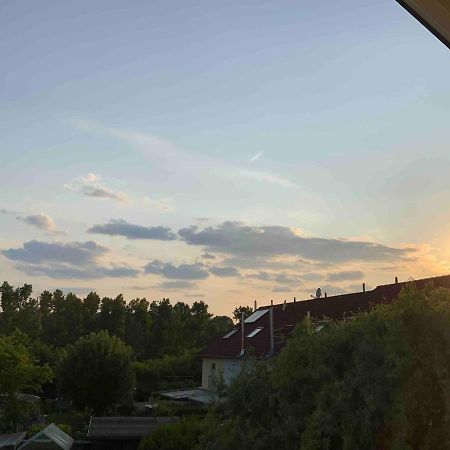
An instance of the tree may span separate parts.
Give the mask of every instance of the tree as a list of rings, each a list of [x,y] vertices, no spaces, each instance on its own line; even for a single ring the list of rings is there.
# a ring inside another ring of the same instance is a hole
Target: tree
[[[242,314],[244,315],[244,319],[248,317],[253,313],[253,309],[251,307],[247,306],[239,306],[234,309],[233,313],[233,317],[235,321],[240,322],[242,318]]]
[[[1,301],[2,311],[0,323],[0,331],[5,334],[13,333],[15,330],[19,330],[31,337],[36,338],[40,337],[41,331],[41,323],[37,299],[31,298],[32,290],[31,284],[24,284],[22,287],[14,289],[9,283],[5,282],[0,288],[1,296]]]
[[[105,297],[101,300],[99,316],[99,328],[107,331],[112,335],[116,336],[122,339],[124,338],[125,328],[125,322],[127,313],[125,300],[123,298],[122,293],[114,298]]]
[[[149,346],[151,327],[152,322],[149,312],[149,303],[145,298],[141,299],[138,298],[131,301],[126,308],[125,334],[124,341],[133,348],[135,355],[138,359],[144,358],[147,354]]]
[[[11,335],[6,337],[0,337],[0,396],[3,397],[3,409],[0,418],[0,428],[3,431],[15,431],[15,425],[25,420],[31,406],[21,394],[29,392],[35,393],[39,392],[42,384],[51,380],[52,376],[52,371],[47,365],[41,366],[37,364],[32,352],[30,343],[27,337],[22,333],[17,331]]]
[[[57,384],[62,394],[71,399],[77,408],[91,408],[96,415],[104,414],[113,409],[116,405],[126,403],[130,398],[134,385],[134,374],[132,368],[132,349],[115,336],[111,336],[105,331],[101,331],[80,338],[75,344],[68,347],[66,355],[60,363],[57,374]]]

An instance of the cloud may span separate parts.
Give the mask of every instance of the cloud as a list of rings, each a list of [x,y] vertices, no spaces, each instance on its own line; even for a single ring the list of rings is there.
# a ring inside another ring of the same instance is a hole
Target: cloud
[[[264,271],[257,271],[259,272],[247,275],[247,279],[248,278],[256,279],[260,281],[275,282],[281,285],[288,285],[301,286],[302,282],[301,278],[295,274],[290,274],[285,272],[277,273],[271,273]]]
[[[351,281],[361,279],[364,277],[364,273],[361,271],[338,271],[340,272],[335,272],[327,274],[327,281],[333,282],[346,281]]]
[[[208,253],[205,253],[200,256],[204,259],[211,260],[216,259],[216,256],[213,255]]]
[[[259,152],[250,159],[249,162],[252,163],[257,160],[262,156],[264,152],[262,151]]]
[[[166,241],[171,240],[175,240],[176,236],[169,228],[161,226],[149,227],[129,223],[124,220],[116,220],[112,219],[108,223],[95,225],[88,229],[87,232],[115,236],[123,236],[131,240],[143,239],[160,240]]]
[[[188,245],[201,246],[209,253],[222,253],[241,257],[270,258],[280,256],[297,256],[315,261],[336,262],[359,261],[392,260],[403,258],[413,251],[413,248],[400,249],[372,242],[306,237],[300,236],[291,228],[279,226],[246,226],[238,222],[232,222],[228,221],[214,227],[207,227],[201,230],[194,226],[179,230],[179,235]]]
[[[272,289],[272,292],[291,292],[292,290],[293,289],[289,286],[277,286]]]
[[[4,249],[0,252],[8,259],[16,263],[16,269],[32,276],[45,276],[58,279],[85,279],[135,277],[139,275],[141,271],[125,265],[113,265],[109,267],[100,264],[97,259],[105,254],[110,250],[92,241],[82,242],[70,242],[66,243],[58,242],[49,243],[35,240],[24,243],[21,248]]]
[[[160,283],[157,287],[161,289],[192,289],[197,287],[196,284],[188,281],[167,281]]]
[[[38,213],[40,214],[26,216],[24,217],[18,216],[17,219],[22,221],[28,224],[50,233],[58,233],[57,227],[53,219],[48,215],[44,213]]]
[[[260,171],[246,170],[238,170],[238,174],[243,177],[251,179],[255,181],[278,185],[285,188],[296,188],[297,186],[296,184],[289,180],[280,176],[265,172]]]
[[[219,277],[239,277],[240,273],[236,268],[232,267],[212,267],[208,269],[211,273]]]
[[[146,150],[148,152],[154,152],[157,156],[174,154],[178,151],[171,142],[164,138],[152,134],[126,130],[120,128],[108,127],[93,121],[85,120],[75,120],[71,122],[76,128],[97,133],[115,138],[141,148]]]
[[[190,280],[199,280],[208,278],[209,274],[202,264],[197,263],[191,264],[183,264],[176,266],[170,263],[164,263],[158,260],[154,260],[145,265],[145,273],[157,274],[169,279]]]
[[[303,273],[301,274],[301,278],[308,281],[317,281],[323,279],[324,277],[322,274],[313,272],[306,272],[308,273]]]
[[[174,210],[174,208],[173,203],[172,205],[173,200],[168,198],[158,199],[154,199],[147,196],[143,198],[143,202],[144,201],[152,207],[162,211],[169,212]]]
[[[49,243],[37,240],[33,240],[24,243],[22,248],[11,248],[6,250],[2,250],[2,254],[10,260],[35,264],[43,262],[58,262],[79,265],[93,263],[97,257],[107,253],[108,249],[92,241],[83,242],[73,242],[65,243],[59,242]]]
[[[87,280],[91,279],[112,278],[135,277],[141,273],[139,270],[131,268],[127,266],[119,266],[105,267],[94,265],[80,267],[60,264],[40,265],[29,264],[27,265],[19,265],[15,268],[31,276],[45,276],[57,279],[82,279]]]
[[[86,196],[91,197],[99,198],[112,199],[121,202],[126,202],[128,199],[127,195],[122,192],[115,192],[103,186],[83,186],[83,192]]]
[[[118,191],[117,192],[110,189],[101,183],[100,177],[97,174],[89,173],[85,176],[74,180],[70,183],[64,184],[64,187],[69,190],[83,193],[85,196],[102,199],[111,199],[120,202],[128,202],[128,197],[125,193]]]

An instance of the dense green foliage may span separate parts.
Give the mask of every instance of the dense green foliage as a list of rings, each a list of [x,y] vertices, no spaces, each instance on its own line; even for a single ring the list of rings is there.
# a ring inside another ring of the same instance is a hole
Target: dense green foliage
[[[0,397],[1,401],[0,430],[7,430],[14,429],[16,424],[26,422],[31,414],[36,408],[34,403],[28,400],[24,393],[35,394],[39,393],[43,383],[51,380],[52,372],[48,366],[39,366],[33,354],[30,350],[30,344],[28,339],[23,333],[15,332],[7,337],[0,337]]]
[[[16,394],[34,392],[52,376],[38,377],[38,373],[51,373],[49,367],[54,369],[56,388],[67,400],[72,399],[76,408],[87,407],[98,412],[108,410],[115,402],[124,403],[132,392],[136,400],[146,400],[154,390],[170,387],[176,388],[200,383],[201,371],[201,362],[197,357],[198,350],[217,336],[221,335],[232,326],[232,320],[224,316],[213,316],[208,311],[208,305],[202,301],[196,301],[191,306],[183,302],[172,303],[167,299],[150,302],[143,298],[134,299],[127,303],[121,295],[101,298],[93,291],[83,299],[72,293],[65,295],[61,290],[45,291],[35,298],[32,294],[32,286],[28,284],[15,288],[5,281],[1,286],[0,338],[5,344],[21,335],[21,347],[9,352],[23,361],[35,369],[33,379],[36,383],[32,386],[18,381],[8,392],[9,398]],[[131,390],[134,384],[127,381],[131,372],[127,369],[123,378],[105,367],[116,362],[115,357],[128,367],[129,363],[137,382],[137,391]],[[6,366],[9,360],[5,358],[0,364],[0,381],[9,377],[11,370]],[[95,398],[97,394],[109,399],[105,404]],[[22,396],[18,405],[24,412],[26,404]],[[14,431],[13,422],[8,419],[9,426],[1,429]],[[106,389],[116,390],[114,396],[104,393]],[[0,384],[0,396],[5,391]],[[51,392],[53,386],[46,386]],[[22,350],[27,356],[22,356]]]
[[[200,420],[193,417],[191,418],[182,420],[181,423],[162,426],[154,431],[151,435],[141,441],[139,448],[139,450],[190,450],[196,448],[200,436],[203,431],[203,422]]]
[[[383,306],[349,321],[329,324],[318,332],[314,324],[304,323],[299,326],[284,351],[270,363],[248,363],[242,374],[228,392],[228,401],[222,406],[216,408],[210,419],[209,431],[203,435],[201,448],[218,450],[234,448],[249,449],[354,450],[437,450],[450,448],[450,292],[445,289],[418,291],[411,285],[393,306]]]
[[[104,415],[116,405],[130,402],[132,390],[134,386],[134,373],[132,369],[132,349],[115,336],[111,336],[105,331],[101,331],[80,338],[75,344],[69,346],[59,365],[57,375],[61,392],[67,398],[71,399],[78,409],[89,408],[97,415]]]

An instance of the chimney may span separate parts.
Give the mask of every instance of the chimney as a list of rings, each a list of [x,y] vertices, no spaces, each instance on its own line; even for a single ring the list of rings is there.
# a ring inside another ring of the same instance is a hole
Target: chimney
[[[273,307],[273,300],[271,300],[271,307]]]
[[[257,307],[257,302],[255,299],[254,304],[254,311],[256,311]]]
[[[398,278],[396,275],[395,280],[395,284],[398,284]]]
[[[245,335],[244,318],[244,314],[242,311],[241,316],[241,352],[241,356],[243,356],[245,352],[245,341],[244,339]]]
[[[272,305],[269,311],[270,331],[270,350],[269,355],[273,355],[274,353],[274,333],[273,314],[273,307]]]
[[[327,292],[325,292],[324,295],[325,298],[327,298]]]
[[[365,283],[362,283],[363,292],[367,291],[366,290],[366,288]]]
[[[294,303],[296,303],[296,297],[294,297],[293,300]]]

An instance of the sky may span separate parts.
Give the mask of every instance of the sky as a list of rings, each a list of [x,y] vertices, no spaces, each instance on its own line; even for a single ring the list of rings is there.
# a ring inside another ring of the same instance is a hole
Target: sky
[[[13,285],[32,283],[35,293],[57,288],[83,295],[94,289],[102,296],[145,297],[150,300],[206,301],[214,314],[229,314],[237,306],[310,298],[319,286],[328,296],[389,283],[450,273],[450,190],[448,182],[450,163],[450,61],[448,49],[394,1],[228,0],[155,1],[80,0],[76,2],[2,0],[0,8],[0,274]]]

